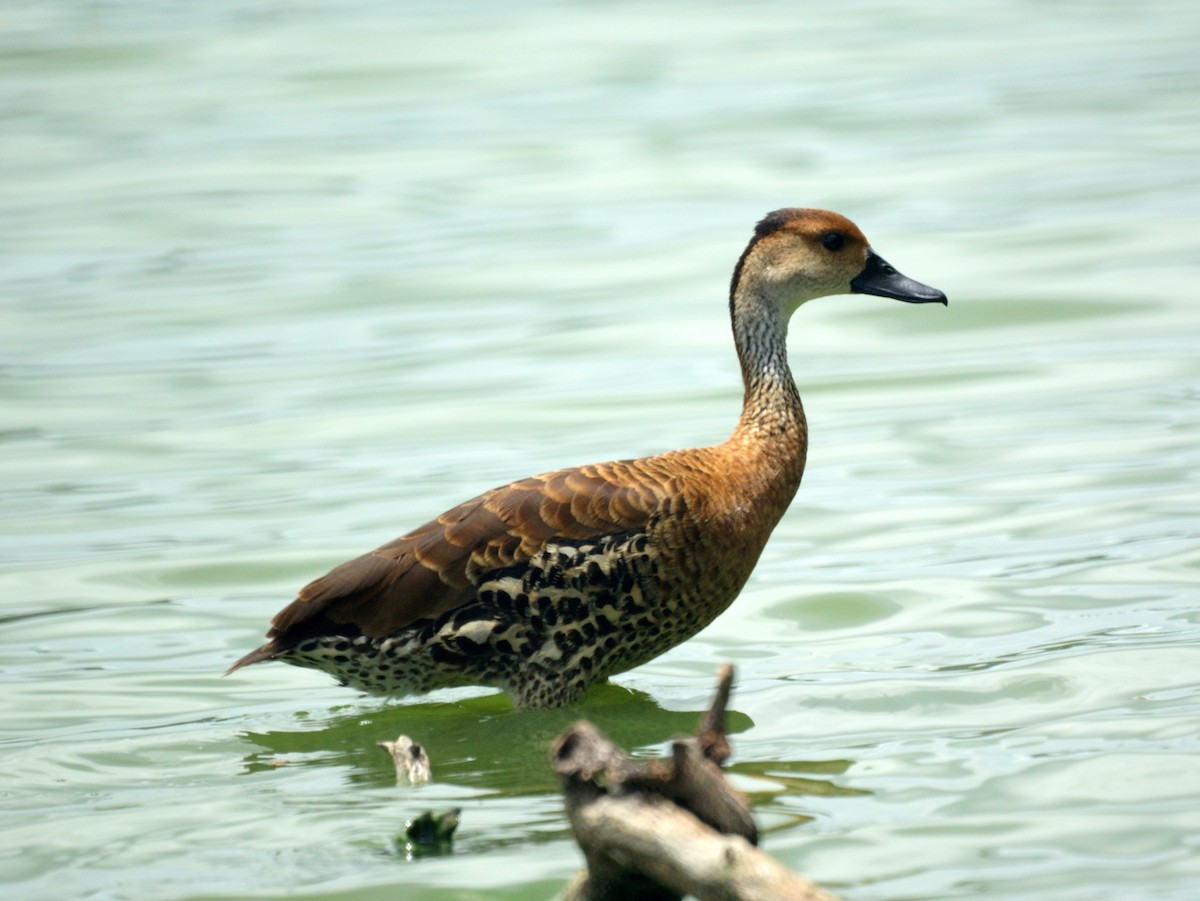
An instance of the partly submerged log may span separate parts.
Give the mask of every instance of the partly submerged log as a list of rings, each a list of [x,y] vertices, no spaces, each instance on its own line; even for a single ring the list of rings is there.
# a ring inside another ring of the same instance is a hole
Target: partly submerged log
[[[732,666],[721,667],[717,693],[694,738],[674,742],[669,760],[634,761],[589,723],[580,720],[557,738],[551,750],[552,762],[561,782],[572,829],[588,863],[586,867],[567,888],[563,901],[676,901],[690,894],[703,901],[838,901],[834,896],[807,881],[756,848],[757,832],[747,799],[727,782],[719,766],[731,753],[725,728],[725,714],[733,678]]]

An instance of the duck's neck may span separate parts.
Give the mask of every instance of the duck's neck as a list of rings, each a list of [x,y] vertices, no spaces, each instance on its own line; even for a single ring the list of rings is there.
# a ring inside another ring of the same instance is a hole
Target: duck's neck
[[[800,397],[787,362],[787,318],[778,305],[770,299],[746,291],[736,294],[732,305],[734,339],[741,367],[744,386],[743,411],[729,442],[753,447],[786,468],[795,470],[796,484],[802,472],[807,445],[807,426]]]

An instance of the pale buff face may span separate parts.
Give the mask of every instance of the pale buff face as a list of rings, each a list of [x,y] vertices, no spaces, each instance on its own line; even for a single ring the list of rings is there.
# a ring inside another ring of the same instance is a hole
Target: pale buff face
[[[857,226],[839,214],[821,210],[794,210],[772,231],[759,237],[747,255],[741,277],[752,279],[757,292],[771,297],[789,313],[806,301],[817,297],[852,293],[851,282],[864,269],[868,254],[868,242]]]

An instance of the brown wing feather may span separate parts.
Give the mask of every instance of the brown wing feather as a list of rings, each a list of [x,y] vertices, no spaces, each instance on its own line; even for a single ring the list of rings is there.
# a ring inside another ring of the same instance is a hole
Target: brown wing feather
[[[393,541],[337,567],[304,587],[296,599],[274,618],[268,637],[271,641],[236,664],[235,668],[275,656],[321,628],[322,624],[352,624],[367,636],[384,637],[418,620],[438,616],[468,601],[483,573],[529,560],[553,537],[579,540],[644,526],[663,506],[673,490],[668,478],[647,458],[556,471],[499,487],[462,504]]]

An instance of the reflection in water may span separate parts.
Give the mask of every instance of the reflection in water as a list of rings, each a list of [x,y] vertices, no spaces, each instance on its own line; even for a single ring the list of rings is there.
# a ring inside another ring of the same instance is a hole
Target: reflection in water
[[[869,796],[872,792],[841,786],[831,778],[816,778],[820,776],[830,777],[844,775],[855,761],[841,759],[816,761],[788,760],[757,760],[735,763],[727,769],[735,776],[734,783],[749,796],[762,834],[780,831],[811,821],[813,817],[795,809],[795,799],[801,797],[846,797]],[[752,784],[747,785],[737,779],[738,776],[752,778]]]
[[[501,693],[456,701],[415,703],[329,716],[320,723],[304,720],[297,730],[243,733],[244,738],[258,747],[243,758],[247,775],[286,766],[347,767],[350,782],[383,788],[396,784],[394,763],[375,744],[383,737],[404,733],[423,744],[431,757],[434,781],[507,797],[558,794],[558,785],[549,765],[548,750],[553,739],[574,722],[584,718],[597,724],[614,742],[640,756],[665,754],[664,744],[677,736],[693,733],[703,712],[666,710],[645,693],[610,684],[594,688],[583,704],[567,709],[516,709]],[[859,796],[871,793],[841,785],[832,778],[847,773],[852,760],[747,760],[728,767],[736,785],[748,795],[766,833],[807,822],[811,817],[796,809],[796,798],[807,796]],[[727,710],[727,726],[730,736],[747,732],[754,724],[746,714]],[[506,845],[512,839],[494,835],[472,845],[490,848]]]
[[[423,744],[430,756],[434,780],[506,795],[557,792],[557,784],[548,762],[548,747],[554,738],[577,719],[590,719],[623,748],[636,749],[659,745],[677,735],[692,733],[703,711],[673,711],[662,708],[648,694],[607,683],[592,690],[583,704],[564,709],[532,710],[515,709],[501,693],[457,701],[407,704],[329,717],[321,724],[306,723],[308,728],[243,735],[260,748],[243,758],[247,774],[279,766],[281,757],[292,765],[349,766],[352,781],[386,786],[395,783],[394,763],[374,743],[404,733]],[[730,710],[726,724],[730,734],[739,734],[754,725],[747,715]]]
[[[423,744],[431,757],[434,782],[474,789],[490,797],[557,796],[559,787],[547,757],[552,740],[575,721],[585,718],[599,726],[614,742],[638,756],[666,754],[665,743],[678,736],[693,733],[704,711],[667,711],[645,693],[608,683],[592,690],[583,704],[567,709],[518,709],[501,693],[448,702],[426,702],[332,715],[317,723],[301,717],[302,729],[244,733],[242,737],[257,747],[243,758],[245,774],[261,773],[282,766],[344,767],[352,783],[383,788],[396,785],[395,763],[375,745],[383,737],[404,733]],[[816,761],[759,759],[735,763],[728,768],[736,786],[749,796],[762,834],[784,831],[813,819],[797,799],[815,796],[863,797],[871,792],[842,786],[834,779],[848,772],[854,761],[842,759]],[[569,832],[564,818],[557,829],[488,830],[472,836],[458,849],[480,854],[529,843],[561,839]],[[725,723],[730,737],[750,731],[754,724],[748,715],[728,709]],[[411,857],[402,842],[375,840],[373,845],[388,855]],[[412,801],[420,808],[423,798],[411,794]]]

